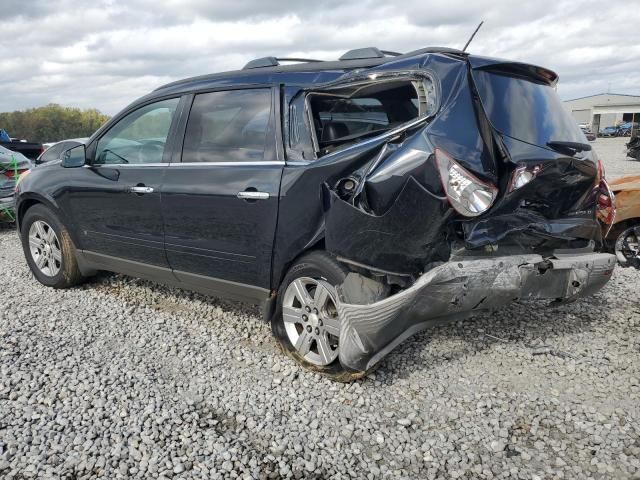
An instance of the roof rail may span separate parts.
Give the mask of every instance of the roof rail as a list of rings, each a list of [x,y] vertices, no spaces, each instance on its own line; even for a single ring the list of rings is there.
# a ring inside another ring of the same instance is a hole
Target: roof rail
[[[269,56],[252,60],[247,63],[243,68],[243,70],[258,68],[279,66],[281,61],[301,62],[306,63],[310,63],[321,62],[322,60],[313,59],[297,58],[283,58],[277,57]]]
[[[382,58],[386,56],[397,56],[401,55],[400,53],[386,50],[381,50],[376,47],[366,47],[350,50],[348,51],[338,59],[342,61],[347,60],[367,59],[378,58]]]

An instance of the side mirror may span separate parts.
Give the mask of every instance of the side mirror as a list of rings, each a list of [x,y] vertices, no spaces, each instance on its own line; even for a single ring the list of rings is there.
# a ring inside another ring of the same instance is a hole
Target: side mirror
[[[86,152],[85,145],[78,145],[64,152],[62,156],[62,166],[66,168],[74,168],[84,166],[86,162]]]

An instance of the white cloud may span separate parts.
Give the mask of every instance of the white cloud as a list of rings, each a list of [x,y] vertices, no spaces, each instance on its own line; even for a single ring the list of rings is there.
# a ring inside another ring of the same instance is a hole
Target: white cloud
[[[76,0],[5,0],[3,33],[0,37],[0,111],[28,108],[54,101],[66,105],[98,108],[111,114],[162,83],[194,75],[238,68],[251,59],[267,55],[317,57],[332,60],[348,49],[373,45],[390,50],[407,51],[430,45],[461,47],[481,19],[486,21],[470,48],[473,53],[501,57],[543,65],[558,72],[561,80],[558,91],[565,99],[605,91],[640,94],[640,51],[635,34],[640,18],[640,10],[626,3],[589,0],[540,0],[516,3],[507,0],[449,1],[406,0],[381,3],[370,0],[319,0],[308,2],[286,0],[233,2],[205,0],[98,0],[89,4]]]

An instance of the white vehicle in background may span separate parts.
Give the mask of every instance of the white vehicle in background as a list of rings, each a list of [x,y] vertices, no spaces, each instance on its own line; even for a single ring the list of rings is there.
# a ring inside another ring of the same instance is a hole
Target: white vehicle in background
[[[36,165],[60,159],[63,153],[72,148],[79,145],[83,145],[87,142],[88,138],[76,138],[74,139],[69,139],[58,142],[48,144],[44,144],[45,148],[44,152],[35,160]]]

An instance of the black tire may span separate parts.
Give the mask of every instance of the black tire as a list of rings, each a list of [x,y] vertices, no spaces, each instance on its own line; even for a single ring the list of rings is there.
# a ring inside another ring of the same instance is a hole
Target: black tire
[[[624,233],[632,227],[640,224],[640,223],[636,218],[631,220],[625,221],[619,223],[614,226],[607,237],[607,250],[617,257],[616,248],[618,241],[623,233]],[[624,263],[618,257],[618,264],[623,267],[631,267],[640,268],[640,260],[633,259]]]
[[[283,352],[289,356],[306,369],[326,376],[336,381],[347,382],[362,377],[363,373],[350,372],[343,368],[338,357],[327,366],[317,365],[306,360],[298,352],[292,344],[286,331],[282,313],[285,294],[288,287],[294,280],[305,277],[322,280],[335,287],[343,282],[348,272],[345,266],[340,263],[332,256],[325,251],[317,250],[304,255],[294,263],[285,276],[279,288],[275,311],[271,318],[271,324],[272,332]]]
[[[28,264],[36,279],[43,285],[59,289],[72,287],[82,282],[84,279],[79,269],[76,257],[76,251],[69,234],[67,230],[52,211],[42,204],[37,204],[28,209],[21,222],[20,234],[24,253]],[[29,243],[29,233],[31,226],[37,221],[43,221],[55,232],[61,252],[61,258],[59,271],[53,276],[45,275],[36,264],[31,251]]]

